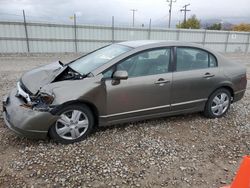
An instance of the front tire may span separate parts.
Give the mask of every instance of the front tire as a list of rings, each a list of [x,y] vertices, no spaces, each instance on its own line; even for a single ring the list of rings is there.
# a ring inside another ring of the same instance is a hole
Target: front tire
[[[50,129],[49,132],[50,137],[56,141],[57,142],[65,144],[69,144],[71,143],[78,142],[85,139],[92,131],[94,126],[94,119],[93,115],[91,111],[86,105],[82,104],[83,105],[70,105],[65,107],[60,110],[57,114],[59,117],[55,123]]]
[[[219,118],[225,115],[228,110],[229,110],[231,102],[231,93],[227,89],[223,88],[216,90],[209,98],[206,104],[204,111],[204,115],[209,118]]]

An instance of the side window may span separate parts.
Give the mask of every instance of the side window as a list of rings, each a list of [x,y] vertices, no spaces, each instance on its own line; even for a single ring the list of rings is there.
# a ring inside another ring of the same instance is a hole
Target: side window
[[[103,73],[103,78],[111,78],[114,71],[114,69],[112,68],[108,70]]]
[[[209,54],[209,67],[216,67],[217,65],[217,61],[215,57],[211,54]]]
[[[170,48],[165,48],[163,49],[154,49],[150,51],[145,51],[137,54],[123,61],[117,65],[117,70],[124,70],[128,72],[128,76],[130,77],[134,77],[152,75],[166,73],[168,72],[169,63],[170,59]]]
[[[177,50],[177,59],[176,70],[179,71],[183,71],[201,69],[208,68],[209,66],[209,54],[205,51],[199,49],[193,48],[182,47],[178,47]]]

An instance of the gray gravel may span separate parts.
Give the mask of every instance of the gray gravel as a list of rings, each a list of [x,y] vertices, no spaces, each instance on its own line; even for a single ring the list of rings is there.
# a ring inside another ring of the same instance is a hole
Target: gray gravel
[[[151,120],[99,129],[85,141],[70,145],[61,145],[48,140],[43,141],[31,140],[18,137],[6,128],[2,119],[0,117],[0,187],[179,187],[219,187],[231,182],[243,156],[250,153],[250,93],[249,88],[244,99],[234,104],[226,116],[219,119],[206,119],[200,113]],[[57,60],[57,55],[29,56],[6,56],[0,56],[0,77],[1,97],[11,89],[24,71]],[[230,55],[229,58],[246,65],[250,71],[250,57],[245,56]],[[78,55],[65,55],[59,54],[60,58],[64,61],[68,61]]]

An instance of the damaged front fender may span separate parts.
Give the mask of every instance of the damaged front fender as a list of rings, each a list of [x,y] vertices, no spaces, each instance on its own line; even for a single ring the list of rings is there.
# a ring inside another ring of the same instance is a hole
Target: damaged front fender
[[[58,118],[58,116],[54,115],[53,115],[49,112],[43,112],[34,110],[23,105],[24,103],[22,99],[17,97],[16,96],[17,90],[13,89],[8,97],[8,99],[6,103],[4,103],[4,111],[3,113],[5,122],[8,127],[13,130],[20,135],[27,137],[38,138],[46,138],[47,136],[48,131],[51,125],[53,125]]]
[[[104,112],[106,107],[105,102],[106,96],[105,87],[101,80],[102,80],[102,75],[98,75],[100,76],[92,77],[87,77],[82,80],[67,81],[59,82],[52,83],[44,87],[43,87],[41,91],[46,92],[53,93],[54,97],[54,100],[50,107],[52,108],[52,112],[54,112],[53,108],[55,108],[59,109],[58,106],[61,106],[70,103],[80,101],[78,102],[86,103],[90,103],[98,109],[99,109],[100,113]]]

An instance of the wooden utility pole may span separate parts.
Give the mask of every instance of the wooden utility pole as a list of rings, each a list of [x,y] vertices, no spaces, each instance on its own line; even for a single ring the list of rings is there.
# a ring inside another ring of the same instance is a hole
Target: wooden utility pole
[[[184,25],[186,22],[186,14],[188,11],[192,11],[190,10],[188,10],[187,7],[191,5],[189,4],[187,4],[182,7],[184,8],[179,11],[184,12]]]
[[[167,0],[168,3],[169,1],[169,17],[168,28],[170,28],[171,24],[171,19],[172,7],[172,3],[177,1],[175,0]]]

